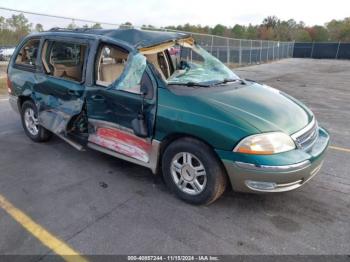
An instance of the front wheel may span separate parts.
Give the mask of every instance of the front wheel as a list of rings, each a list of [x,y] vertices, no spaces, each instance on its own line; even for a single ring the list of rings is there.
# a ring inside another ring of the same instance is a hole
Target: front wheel
[[[32,101],[28,100],[23,103],[21,113],[22,124],[25,132],[28,137],[32,140],[36,142],[42,142],[46,141],[50,139],[52,134],[48,130],[38,124],[38,114],[37,109],[35,105]]]
[[[212,150],[209,146],[198,140],[190,138],[184,138],[175,141],[167,147],[163,155],[162,162],[162,169],[165,181],[169,188],[180,198],[188,203],[200,205],[203,204],[210,204],[220,197],[225,190],[227,182],[225,171]]]

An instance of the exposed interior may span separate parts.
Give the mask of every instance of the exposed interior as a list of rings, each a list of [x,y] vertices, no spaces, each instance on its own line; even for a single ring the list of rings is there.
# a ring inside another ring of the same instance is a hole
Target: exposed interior
[[[98,57],[99,57],[97,64],[97,75],[96,79],[97,84],[105,86],[109,85],[113,82],[120,77],[125,68],[125,64],[127,63],[128,56],[128,52],[111,45],[103,45],[100,49]]]
[[[171,60],[169,59],[168,50],[163,50],[163,51],[155,53],[147,54],[145,54],[145,56],[150,63],[151,63],[165,80],[169,78],[173,72],[174,71],[173,66],[171,63]]]
[[[208,87],[214,85],[220,85],[236,81],[238,78],[233,72],[218,59],[209,53],[206,49],[195,44],[192,38],[191,38],[172,41],[154,46],[139,49],[141,54],[147,57],[148,61],[153,64],[164,80],[170,85],[182,85],[191,86],[195,85]]]
[[[159,73],[163,79],[163,80],[167,80],[176,70],[177,64],[180,60],[180,48],[186,48],[190,47],[194,44],[194,40],[191,38],[181,39],[176,41],[172,41],[153,46],[139,49],[139,51],[147,58],[148,62],[152,64]]]
[[[36,39],[31,39],[33,40],[29,40],[22,48],[18,54],[16,58],[15,63],[21,65],[35,66],[39,47],[40,43],[40,40]]]
[[[86,45],[66,42],[56,41],[46,41],[44,44],[42,54],[42,60],[44,68],[46,73],[53,76],[61,78],[75,81],[80,82],[82,81],[83,71],[84,64],[86,52]]]
[[[103,44],[100,48],[97,56],[96,65],[96,84],[104,86],[108,86],[118,79],[122,74],[128,61],[128,57],[129,53],[125,50],[113,45]],[[149,63],[151,63],[163,79],[166,80],[175,72],[177,60],[180,60],[175,57],[180,53],[174,49],[175,41],[164,43],[151,47],[144,48],[140,50],[140,53],[144,55]],[[187,46],[193,44],[192,39],[189,43],[186,39],[181,41],[183,47],[187,42]],[[135,87],[135,90],[128,89],[129,92],[139,93],[139,87]]]

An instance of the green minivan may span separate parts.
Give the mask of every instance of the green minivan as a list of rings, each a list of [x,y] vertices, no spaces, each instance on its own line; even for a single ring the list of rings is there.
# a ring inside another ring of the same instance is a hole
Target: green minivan
[[[320,170],[329,141],[329,134],[318,125],[314,115],[305,105],[283,92],[253,81],[241,79],[221,62],[196,43],[190,35],[176,32],[166,32],[131,29],[100,30],[96,29],[66,29],[54,28],[48,31],[29,35],[17,47],[9,63],[8,72],[8,90],[12,107],[20,113],[24,130],[27,136],[35,142],[45,142],[54,134],[79,150],[90,148],[151,169],[154,174],[162,173],[167,186],[180,198],[192,204],[208,204],[218,199],[229,185],[236,191],[257,193],[290,191],[299,187],[308,181]]]

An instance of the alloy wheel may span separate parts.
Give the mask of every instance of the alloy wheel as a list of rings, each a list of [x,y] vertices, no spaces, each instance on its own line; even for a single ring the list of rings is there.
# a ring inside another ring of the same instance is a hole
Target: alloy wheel
[[[207,176],[205,168],[201,161],[194,155],[188,152],[181,152],[176,154],[172,160],[171,165],[171,173],[173,180],[179,189],[184,192],[191,195],[197,195],[201,193],[205,188],[207,181]]]
[[[25,125],[29,133],[34,136],[37,136],[39,132],[38,118],[37,118],[36,114],[32,108],[26,108],[24,114],[24,119]]]

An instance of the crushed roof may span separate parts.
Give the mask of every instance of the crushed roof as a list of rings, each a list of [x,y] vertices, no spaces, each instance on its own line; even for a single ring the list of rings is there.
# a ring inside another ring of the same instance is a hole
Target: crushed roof
[[[131,29],[84,29],[78,30],[80,29],[74,29],[69,32],[73,32],[97,35],[104,36],[117,40],[123,41],[134,47],[140,48],[145,47],[149,47],[158,44],[185,38],[190,37],[190,35],[185,33],[175,32],[153,31],[149,30]],[[56,31],[65,32],[65,29],[54,28],[49,31]]]

